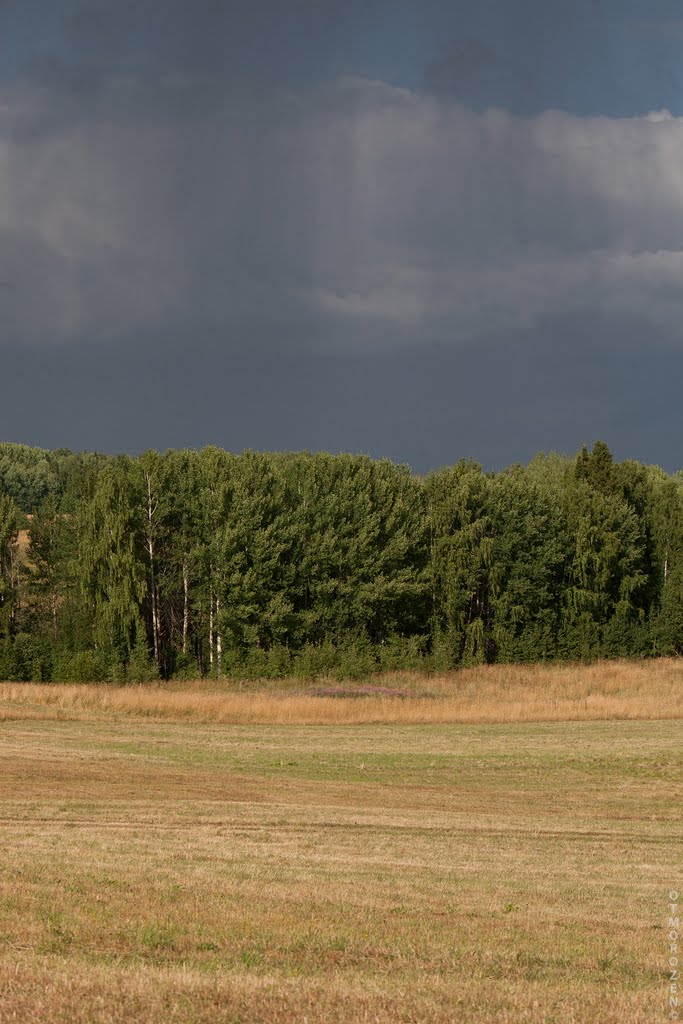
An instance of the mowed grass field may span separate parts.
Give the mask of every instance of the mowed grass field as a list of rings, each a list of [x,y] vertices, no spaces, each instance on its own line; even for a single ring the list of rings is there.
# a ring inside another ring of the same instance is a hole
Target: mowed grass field
[[[475,721],[476,692],[470,698],[470,718],[458,723],[447,686],[464,686],[463,678],[384,680],[408,696],[326,697],[148,687],[121,690],[106,688],[0,685],[0,1021],[151,1024],[405,1022],[647,1022],[668,1019],[668,892],[680,888],[683,791],[682,696],[677,663],[652,667],[652,691],[668,699],[665,718],[650,714],[644,666],[618,665],[620,718],[604,718],[602,704],[585,720],[525,720],[510,712],[510,676],[488,673],[484,721]],[[574,683],[554,700],[587,701],[580,673],[592,673],[592,695],[599,696],[599,671],[575,669]],[[229,718],[232,697],[253,701],[251,714],[240,704],[241,721],[211,721],[211,713]],[[515,686],[537,687],[539,669],[517,670]],[[444,720],[420,721],[424,701],[442,707]],[[356,720],[340,721],[339,701]],[[305,702],[320,701],[318,720]],[[606,700],[615,676],[603,678]]]

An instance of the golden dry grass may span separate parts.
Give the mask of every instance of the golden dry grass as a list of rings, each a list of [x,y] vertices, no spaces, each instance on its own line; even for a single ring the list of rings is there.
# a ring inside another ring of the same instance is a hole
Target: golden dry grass
[[[0,727],[0,1023],[27,1024],[395,1024],[490,1024],[643,1024],[666,1018],[667,892],[680,884],[680,809],[683,796],[683,754],[678,723],[671,721],[520,723],[489,725],[224,725],[106,717],[99,706],[97,719],[4,721]]]
[[[154,686],[0,684],[0,1003],[0,1024],[167,1024],[306,1024],[501,1022],[528,1024],[641,1024],[666,1017],[666,893],[681,885],[680,840],[683,762],[680,728],[683,662],[664,660],[574,666],[488,667],[435,676],[399,672],[371,682],[405,696],[316,697],[330,683],[182,683]]]
[[[0,683],[0,718],[77,718],[101,715],[138,716],[164,720],[246,724],[360,724],[364,723],[423,724],[567,721],[626,719],[673,719],[683,717],[683,658],[634,661],[622,660],[583,665],[485,666],[432,676],[402,671],[373,678],[372,685],[382,689],[381,696],[365,695],[354,698],[318,695],[330,689],[330,684],[309,684],[307,692],[295,692],[291,681],[283,684],[262,682],[213,684],[200,682],[136,686]]]

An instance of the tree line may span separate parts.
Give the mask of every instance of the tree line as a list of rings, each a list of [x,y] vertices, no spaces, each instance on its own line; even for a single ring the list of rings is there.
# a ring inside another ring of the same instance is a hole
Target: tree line
[[[417,479],[405,465],[348,454],[226,452],[215,447],[116,457],[0,444],[0,678],[26,680],[137,680],[212,676],[356,675],[383,668],[446,668],[485,662],[589,659],[679,653],[683,650],[683,476],[628,460],[615,462],[606,444],[599,442],[571,457],[541,453],[529,463],[490,473],[468,460]]]

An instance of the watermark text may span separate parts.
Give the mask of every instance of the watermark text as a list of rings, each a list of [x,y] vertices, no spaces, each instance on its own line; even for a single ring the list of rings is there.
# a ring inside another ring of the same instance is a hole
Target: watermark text
[[[675,1021],[680,1020],[679,1009],[679,991],[678,987],[679,973],[679,933],[680,929],[679,906],[679,893],[672,889],[668,894],[667,940],[668,944],[668,955],[667,966],[669,982],[668,993],[668,1020]]]

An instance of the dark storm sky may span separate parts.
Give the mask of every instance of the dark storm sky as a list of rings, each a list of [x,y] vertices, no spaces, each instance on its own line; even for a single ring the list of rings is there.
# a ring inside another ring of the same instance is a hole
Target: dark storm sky
[[[679,396],[683,353],[683,18],[679,0],[478,0],[287,0],[139,0],[0,0],[0,440],[111,451],[217,444],[234,450],[299,448],[364,451],[408,462],[418,471],[473,456],[490,469],[551,449],[569,452],[599,436],[617,453],[674,468],[683,467],[683,418]]]

